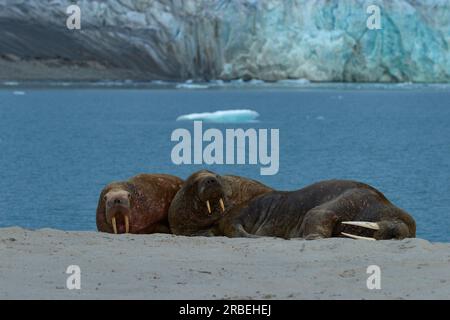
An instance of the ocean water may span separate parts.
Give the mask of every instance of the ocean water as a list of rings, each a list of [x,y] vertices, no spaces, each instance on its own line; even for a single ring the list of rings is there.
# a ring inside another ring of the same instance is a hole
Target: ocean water
[[[34,229],[48,227],[69,230],[95,230],[95,212],[100,191],[108,182],[125,179],[139,173],[164,172],[184,177],[202,168],[254,178],[279,189],[294,190],[320,180],[334,178],[359,180],[372,185],[380,190],[392,201],[412,214],[416,220],[418,228],[417,236],[434,241],[450,242],[450,86],[329,85],[325,86],[281,87],[266,85],[262,87],[193,87],[184,86],[138,87],[103,86],[83,87],[24,87],[16,85],[0,88],[0,227],[17,226]],[[247,124],[204,124],[204,128],[280,128],[280,170],[275,176],[260,176],[260,166],[248,165],[225,165],[219,166],[193,165],[173,165],[170,155],[175,143],[170,140],[173,129],[184,127],[192,131],[192,123],[174,121],[182,114],[229,109],[250,109],[260,113],[259,122]]]

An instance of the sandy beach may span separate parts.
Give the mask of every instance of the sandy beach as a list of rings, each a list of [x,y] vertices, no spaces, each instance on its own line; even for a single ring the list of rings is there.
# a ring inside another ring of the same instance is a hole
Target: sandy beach
[[[433,243],[420,239],[409,239],[401,241],[368,241],[344,239],[331,239],[308,241],[298,239],[290,240],[268,238],[258,239],[242,239],[187,237],[157,234],[153,235],[113,235],[94,232],[69,232],[47,229],[31,231],[16,227],[0,229],[0,299],[7,299],[450,299],[450,244]],[[81,270],[81,290],[68,290],[66,285],[68,265],[78,265]],[[367,285],[367,268],[371,265],[378,265],[381,270],[381,289],[368,290]]]

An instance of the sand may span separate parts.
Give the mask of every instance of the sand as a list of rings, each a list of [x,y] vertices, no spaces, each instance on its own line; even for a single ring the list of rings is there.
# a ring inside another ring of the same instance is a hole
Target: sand
[[[151,235],[113,235],[94,232],[69,232],[47,229],[31,231],[16,227],[0,229],[0,299],[7,299],[450,299],[450,243],[433,243],[420,239],[409,239],[401,241],[373,241],[342,239],[330,239],[307,241],[299,239],[289,240],[266,238],[261,239],[185,237],[159,234]],[[67,277],[66,270],[69,265],[78,265],[81,269],[81,290],[68,290],[66,286]],[[379,265],[381,272],[381,289],[368,290],[367,285],[367,269],[369,265]]]

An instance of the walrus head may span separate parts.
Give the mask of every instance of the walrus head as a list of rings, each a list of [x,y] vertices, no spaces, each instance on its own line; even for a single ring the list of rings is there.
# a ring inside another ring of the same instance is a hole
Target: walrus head
[[[170,233],[168,218],[169,207],[174,197],[181,187],[183,183],[181,179],[175,176],[163,174],[139,174],[125,181],[118,181],[112,182],[105,186],[100,193],[96,213],[96,223],[98,231],[103,232],[120,234],[125,233],[140,234],[163,233]]]
[[[168,218],[171,231],[175,234],[180,235],[198,235],[211,229],[224,216],[231,192],[230,186],[225,177],[222,177],[210,171],[202,170],[192,174],[185,182],[174,198],[170,206]]]
[[[225,202],[226,196],[225,187],[225,183],[222,178],[218,175],[210,171],[204,170],[198,172],[193,175],[188,179],[187,184],[191,184],[191,189],[194,193],[194,198],[202,204],[205,212],[209,215],[213,215],[218,213],[222,214],[225,210]]]
[[[121,189],[112,189],[105,194],[103,199],[105,203],[105,215],[106,221],[112,228],[115,234],[122,233],[129,233],[130,231],[131,202],[132,197],[131,193],[125,190]]]
[[[202,170],[194,173],[186,179],[183,185],[172,201],[169,210],[169,223],[172,233],[179,235],[218,235],[218,226],[222,220],[227,219],[233,207],[246,202],[251,199],[261,194],[271,191],[272,189],[256,181],[237,176],[227,175],[222,176],[210,171]]]

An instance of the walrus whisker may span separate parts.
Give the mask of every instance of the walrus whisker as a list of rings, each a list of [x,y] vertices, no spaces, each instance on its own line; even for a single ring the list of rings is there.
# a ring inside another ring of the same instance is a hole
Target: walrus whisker
[[[357,239],[373,241],[376,241],[376,239],[374,238],[359,236],[346,233],[342,232],[341,233],[341,234],[350,238]]]
[[[224,211],[225,213],[225,206],[222,198],[220,198],[219,202],[223,213]]]
[[[380,227],[378,223],[362,221],[345,221],[341,223],[343,224],[357,226],[374,230],[380,230]]]
[[[209,214],[211,214],[212,211],[211,210],[210,204],[208,199],[206,202],[206,203]]]
[[[112,223],[114,234],[115,234],[119,233],[117,231],[116,219],[114,216],[111,221],[112,221]]]
[[[129,233],[129,219],[127,215],[126,214],[124,218],[125,220],[125,233]]]

